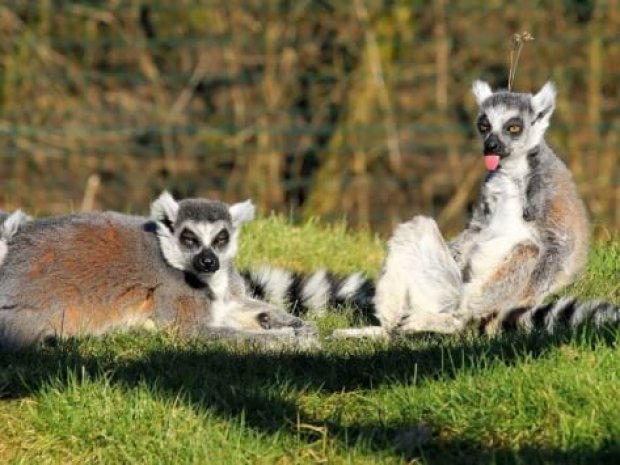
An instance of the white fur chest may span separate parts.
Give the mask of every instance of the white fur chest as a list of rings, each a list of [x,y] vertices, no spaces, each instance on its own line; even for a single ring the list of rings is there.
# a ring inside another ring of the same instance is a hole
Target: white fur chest
[[[221,270],[215,273],[210,277],[208,283],[215,296],[216,300],[227,300],[229,296],[230,283],[229,282],[229,276],[226,270]]]
[[[213,275],[209,280],[209,285],[215,297],[211,306],[211,324],[215,327],[224,325],[229,311],[229,300],[230,295],[229,288],[229,278],[228,273],[224,270],[220,270]]]
[[[493,235],[520,234],[525,230],[530,231],[526,223],[523,219],[524,200],[523,187],[523,183],[511,176],[501,172],[496,174],[486,183],[484,195],[488,205],[490,218],[487,226],[483,232],[487,231]]]
[[[479,233],[478,241],[470,257],[470,265],[474,275],[481,277],[496,268],[517,244],[529,241],[536,241],[536,234],[532,226],[523,219],[524,198],[523,191],[523,184],[504,172],[498,172],[484,185],[484,193],[485,199],[488,203],[490,217],[486,227]]]

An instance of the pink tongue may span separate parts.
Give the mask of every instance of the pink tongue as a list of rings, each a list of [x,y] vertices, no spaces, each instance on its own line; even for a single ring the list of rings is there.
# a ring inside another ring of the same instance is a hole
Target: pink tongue
[[[500,159],[500,155],[490,154],[484,156],[486,169],[489,171],[494,171],[498,168]]]

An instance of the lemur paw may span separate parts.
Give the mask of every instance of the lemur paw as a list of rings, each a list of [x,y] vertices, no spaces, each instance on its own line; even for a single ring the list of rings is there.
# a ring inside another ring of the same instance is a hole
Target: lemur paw
[[[294,328],[294,332],[296,336],[310,337],[314,337],[318,336],[318,330],[317,325],[312,322],[303,322],[305,323],[301,326]]]
[[[523,217],[524,221],[529,222],[534,221],[536,216],[536,211],[534,208],[530,207],[526,207],[523,211]]]

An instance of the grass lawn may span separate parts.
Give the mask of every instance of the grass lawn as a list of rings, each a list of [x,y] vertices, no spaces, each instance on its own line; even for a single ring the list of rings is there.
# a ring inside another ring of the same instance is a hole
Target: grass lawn
[[[568,334],[505,335],[497,338],[419,336],[395,342],[324,341],[321,351],[303,353],[253,351],[246,347],[230,347],[219,343],[183,342],[168,334],[117,334],[102,338],[68,341],[55,347],[0,355],[0,463],[202,463],[206,464],[383,463],[523,463],[620,463],[620,330],[606,329],[595,333],[583,330]],[[383,242],[364,233],[350,234],[342,227],[329,228],[312,223],[296,228],[277,218],[258,220],[244,232],[239,264],[246,266],[265,262],[307,271],[323,265],[341,273],[360,269],[376,274],[383,255]],[[597,297],[620,303],[620,237],[593,246],[587,274],[566,292],[586,298]],[[318,321],[323,334],[352,322],[345,312]]]

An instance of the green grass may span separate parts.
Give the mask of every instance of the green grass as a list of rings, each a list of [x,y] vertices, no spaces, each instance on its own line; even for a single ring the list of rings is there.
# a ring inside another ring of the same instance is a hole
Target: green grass
[[[420,336],[391,343],[379,342],[325,341],[322,350],[308,353],[261,351],[197,341],[183,342],[168,334],[137,333],[68,341],[57,346],[0,355],[0,463],[206,463],[210,464],[379,463],[609,463],[620,463],[620,329],[595,332],[584,330],[570,334],[542,335],[506,335],[496,338]],[[266,262],[306,271],[323,265],[340,272],[362,269],[373,275],[380,265],[384,243],[366,233],[348,233],[344,227],[325,227],[313,222],[296,228],[279,218],[269,218],[252,224],[243,235],[240,262],[244,266]],[[620,303],[620,239],[593,246],[589,266],[582,279],[565,292],[584,297],[598,297]],[[319,321],[323,332],[348,323],[346,314]]]

